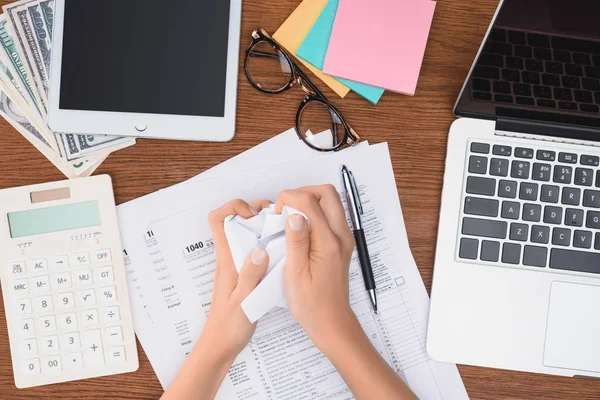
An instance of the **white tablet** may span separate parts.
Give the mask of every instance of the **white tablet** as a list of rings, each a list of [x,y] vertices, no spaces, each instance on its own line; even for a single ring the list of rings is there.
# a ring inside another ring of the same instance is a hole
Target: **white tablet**
[[[53,39],[48,117],[48,125],[53,131],[189,140],[226,141],[234,137],[240,29],[241,0],[206,1],[202,0],[56,0]]]

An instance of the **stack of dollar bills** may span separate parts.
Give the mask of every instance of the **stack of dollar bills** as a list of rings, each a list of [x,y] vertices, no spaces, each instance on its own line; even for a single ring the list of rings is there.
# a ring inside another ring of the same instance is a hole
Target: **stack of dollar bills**
[[[52,39],[54,16],[54,0],[23,0],[3,6],[4,13],[0,15],[0,39],[1,43],[0,56],[0,115],[5,119],[63,173],[69,178],[88,176],[92,174],[110,153],[134,144],[136,139],[104,135],[91,135],[54,132],[49,129],[47,123],[47,108],[49,91]]]

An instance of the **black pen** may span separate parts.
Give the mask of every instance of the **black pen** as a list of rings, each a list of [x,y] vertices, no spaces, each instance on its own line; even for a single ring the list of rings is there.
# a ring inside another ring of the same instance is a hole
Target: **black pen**
[[[342,164],[341,172],[344,185],[346,198],[349,209],[350,216],[358,254],[359,261],[366,289],[369,295],[375,313],[377,314],[378,307],[377,306],[376,287],[365,235],[361,218],[363,214],[363,208],[358,189],[352,172],[348,170],[346,166]]]

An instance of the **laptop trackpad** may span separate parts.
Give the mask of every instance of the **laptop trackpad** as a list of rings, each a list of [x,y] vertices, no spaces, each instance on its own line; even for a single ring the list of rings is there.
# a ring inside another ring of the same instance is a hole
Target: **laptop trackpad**
[[[552,282],[544,354],[544,366],[554,367],[593,372],[600,372],[600,341],[598,337],[600,330],[600,286],[596,286],[561,282]]]

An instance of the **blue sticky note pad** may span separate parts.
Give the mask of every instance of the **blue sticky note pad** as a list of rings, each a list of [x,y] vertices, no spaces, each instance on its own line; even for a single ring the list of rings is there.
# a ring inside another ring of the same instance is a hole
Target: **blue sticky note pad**
[[[340,0],[329,0],[319,17],[297,51],[296,55],[322,71],[338,6]],[[377,104],[383,93],[384,89],[356,82],[343,79],[335,78],[355,92],[362,96],[374,104]],[[352,63],[352,60],[347,61]]]

